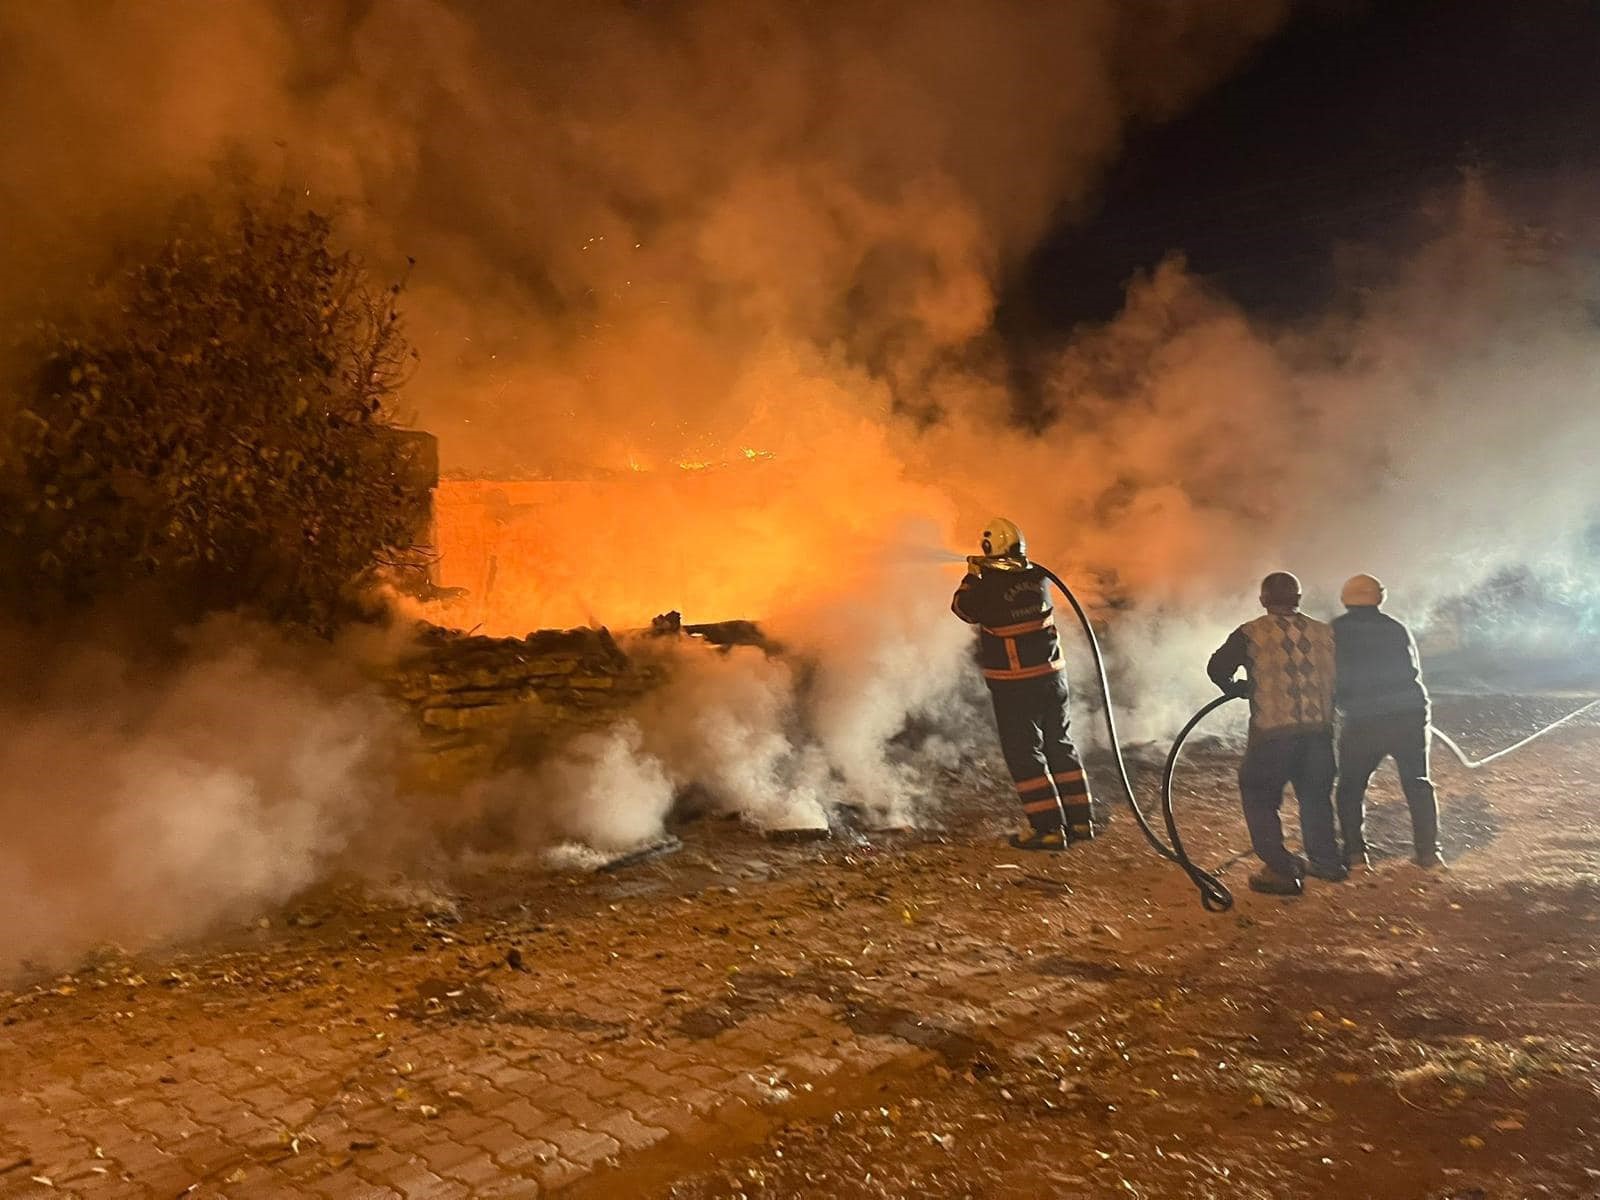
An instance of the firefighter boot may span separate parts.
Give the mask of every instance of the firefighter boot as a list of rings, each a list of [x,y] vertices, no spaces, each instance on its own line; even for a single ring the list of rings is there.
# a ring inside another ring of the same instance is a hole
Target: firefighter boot
[[[1093,841],[1095,834],[1090,800],[1086,792],[1063,795],[1062,804],[1067,839],[1068,843]],[[1081,771],[1076,773],[1081,776]]]
[[[1058,852],[1066,850],[1068,842],[1065,830],[1060,828],[1042,831],[1031,827],[1025,831],[1012,834],[1009,838],[1009,845],[1016,850]]]
[[[1059,799],[1052,790],[1047,795],[1038,796],[1035,788],[1036,798],[1029,799],[1024,792],[1024,812],[1027,823],[1023,830],[1010,836],[1009,843],[1013,849],[1058,852],[1067,848],[1066,821]],[[1043,779],[1043,787],[1050,787],[1049,779]]]

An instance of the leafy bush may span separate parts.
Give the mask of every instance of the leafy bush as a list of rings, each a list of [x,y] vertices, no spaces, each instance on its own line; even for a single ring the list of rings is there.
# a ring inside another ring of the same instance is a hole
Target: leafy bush
[[[244,205],[231,221],[192,212],[149,259],[115,277],[85,316],[71,326],[43,326],[28,346],[19,380],[0,413],[0,600],[15,613],[41,615],[153,587],[176,617],[243,606],[276,620],[327,628],[336,622],[361,576],[410,545],[421,523],[406,439],[395,432],[393,404],[411,358],[397,305],[402,286],[375,288],[356,259],[335,249],[328,219],[278,205]]]

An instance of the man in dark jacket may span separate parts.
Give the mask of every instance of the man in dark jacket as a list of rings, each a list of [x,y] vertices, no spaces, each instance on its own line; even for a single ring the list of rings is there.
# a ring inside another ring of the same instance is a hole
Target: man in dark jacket
[[[989,522],[982,535],[983,556],[969,560],[969,569],[953,597],[952,611],[965,622],[979,626],[979,662],[991,696],[1003,753],[1029,825],[1027,831],[1009,839],[1016,849],[1058,851],[1094,836],[1089,790],[1082,763],[1069,734],[1070,700],[1047,578],[1041,568],[1028,561],[1022,533],[1012,522],[998,517]]]
[[[1335,701],[1343,719],[1339,743],[1338,815],[1343,837],[1345,863],[1355,870],[1370,865],[1364,831],[1366,789],[1374,771],[1386,757],[1393,757],[1411,816],[1416,862],[1427,869],[1445,865],[1438,839],[1438,812],[1434,788],[1429,777],[1430,702],[1421,678],[1419,656],[1408,627],[1379,610],[1387,595],[1382,584],[1371,575],[1359,574],[1346,581],[1340,597],[1348,612],[1332,622],[1336,645],[1337,681]]]
[[[1332,738],[1334,675],[1334,646],[1332,628],[1299,612],[1302,588],[1294,575],[1280,571],[1264,578],[1259,598],[1267,614],[1239,627],[1209,660],[1208,675],[1225,693],[1250,697],[1251,713],[1247,746],[1239,776],[1242,804],[1253,850],[1265,866],[1249,880],[1252,890],[1275,895],[1299,895],[1306,872],[1334,882],[1348,875],[1339,858],[1332,806],[1334,762]],[[1310,865],[1289,852],[1284,843],[1280,815],[1285,787],[1292,782],[1297,800],[1303,843]],[[1234,679],[1242,667],[1247,680]]]

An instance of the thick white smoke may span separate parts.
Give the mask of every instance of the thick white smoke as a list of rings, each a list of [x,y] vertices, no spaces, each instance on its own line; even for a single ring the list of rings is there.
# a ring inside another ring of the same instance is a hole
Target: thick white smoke
[[[541,773],[500,782],[502,794],[528,797],[525,836],[621,849],[657,831],[674,792],[691,784],[766,825],[811,823],[846,803],[887,821],[917,817],[925,787],[894,738],[912,717],[936,718],[970,691],[963,630],[944,609],[958,572],[942,561],[993,511],[1019,520],[1039,557],[1120,615],[1111,642],[1131,737],[1159,737],[1206,692],[1203,657],[1252,606],[1261,573],[1295,569],[1324,614],[1346,574],[1377,571],[1406,616],[1512,562],[1566,563],[1593,504],[1582,485],[1600,421],[1588,395],[1600,357],[1586,298],[1560,252],[1540,258],[1477,182],[1389,282],[1336,314],[1287,329],[1263,327],[1172,261],[1134,283],[1119,318],[1073,339],[1044,364],[1051,420],[1022,430],[989,333],[996,285],[1050,222],[1083,207],[1130,123],[1169,116],[1272,31],[1281,3],[869,3],[449,4],[426,0],[321,5],[0,1],[0,110],[28,114],[0,144],[0,199],[12,223],[14,257],[0,275],[0,317],[28,316],[75,292],[117,239],[146,237],[179,195],[245,172],[343,209],[348,236],[382,264],[419,257],[409,308],[424,364],[412,401],[455,471],[562,474],[643,469],[670,519],[632,520],[625,489],[567,494],[560,512],[492,523],[528,536],[502,549],[503,633],[588,618],[627,628],[693,594],[721,616],[756,616],[798,653],[784,665],[743,653],[691,665],[634,726],[578,745]],[[205,660],[182,675],[44,709],[18,707],[5,805],[30,833],[0,852],[21,957],[72,931],[169,930],[287,892],[328,869],[367,809],[388,804],[383,723],[358,700],[245,651]],[[745,450],[771,455],[775,473],[724,487],[675,484],[677,464],[737,460]],[[76,744],[96,748],[56,773],[49,766]],[[220,880],[215,863],[249,862]]]
[[[970,508],[1004,505],[1033,535],[1035,553],[1091,593],[1132,604],[1118,619],[1114,642],[1135,736],[1162,737],[1208,692],[1203,659],[1233,624],[1254,614],[1256,583],[1268,570],[1292,569],[1306,585],[1308,611],[1336,616],[1341,581],[1360,570],[1377,573],[1390,587],[1390,609],[1423,627],[1437,603],[1480,587],[1499,570],[1522,565],[1564,576],[1593,574],[1592,551],[1585,547],[1598,510],[1586,486],[1588,448],[1600,434],[1600,411],[1591,402],[1600,349],[1584,257],[1520,225],[1498,206],[1484,181],[1470,177],[1448,198],[1408,257],[1396,261],[1388,280],[1336,313],[1282,328],[1254,321],[1172,261],[1134,283],[1119,318],[1070,342],[1057,359],[1049,392],[1057,417],[1042,433],[1003,432],[957,419],[917,438],[931,460],[961,464],[980,437],[1009,477],[1029,480],[1008,502],[990,478],[951,471],[952,490],[971,498]]]
[[[165,938],[202,932],[221,919],[251,915],[322,878],[363,831],[372,850],[369,821],[376,811],[397,815],[396,761],[405,744],[402,724],[376,691],[363,685],[353,647],[337,658],[288,645],[267,631],[229,620],[192,630],[175,661],[156,667],[110,650],[62,650],[41,676],[17,672],[0,700],[6,733],[0,752],[0,978],[29,961],[49,966],[101,940],[134,949]]]
[[[934,815],[928,790],[921,735],[910,749],[894,744],[911,722],[948,730],[954,713],[969,714],[963,690],[969,635],[948,612],[948,597],[902,563],[886,562],[848,574],[857,591],[777,615],[766,628],[785,649],[785,658],[773,661],[752,648],[717,657],[690,651],[675,656],[672,684],[641,713],[645,749],[660,759],[677,782],[702,788],[718,806],[770,829],[827,825],[841,807],[851,808],[868,826],[909,826]]]

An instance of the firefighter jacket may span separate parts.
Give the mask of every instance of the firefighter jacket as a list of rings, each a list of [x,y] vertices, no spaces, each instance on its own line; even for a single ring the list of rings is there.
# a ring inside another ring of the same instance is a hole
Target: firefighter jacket
[[[1338,709],[1349,719],[1420,714],[1427,717],[1430,701],[1421,679],[1419,656],[1415,642],[1406,626],[1371,606],[1357,606],[1332,622],[1336,646],[1337,680],[1335,699]]]
[[[1006,566],[986,567],[980,575],[966,575],[952,600],[952,611],[965,622],[980,626],[979,659],[982,672],[991,688],[1011,682],[1039,679],[1062,671],[1061,650],[1050,599],[1048,579],[1040,568],[1022,560],[1004,560]]]
[[[1254,738],[1330,731],[1334,715],[1335,663],[1334,633],[1331,626],[1298,612],[1271,612],[1237,628],[1209,661],[1207,674],[1225,692],[1241,666],[1248,674],[1251,711],[1250,734]]]

